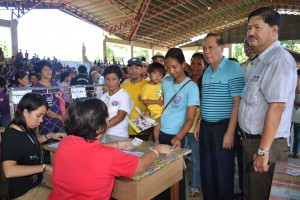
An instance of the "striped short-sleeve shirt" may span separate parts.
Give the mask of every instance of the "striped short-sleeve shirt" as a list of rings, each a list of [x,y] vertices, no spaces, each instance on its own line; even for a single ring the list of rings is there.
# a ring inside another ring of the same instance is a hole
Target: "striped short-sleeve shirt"
[[[216,71],[214,73],[210,65],[207,70],[205,70],[202,81],[202,89],[201,112],[202,117],[205,121],[212,122],[216,122],[225,119],[230,119],[233,105],[233,97],[237,96],[241,96],[242,91],[244,86],[244,73],[242,68],[237,62],[229,60],[224,56]]]

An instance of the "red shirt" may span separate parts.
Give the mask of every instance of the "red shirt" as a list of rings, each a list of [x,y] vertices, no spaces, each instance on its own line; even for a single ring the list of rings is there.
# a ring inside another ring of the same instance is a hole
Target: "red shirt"
[[[114,182],[116,176],[121,176],[129,178],[133,176],[138,164],[138,157],[124,153],[115,148],[103,146],[100,142],[96,141],[92,143],[86,142],[83,138],[75,136],[67,136],[62,139],[56,152],[54,158],[54,167],[52,176],[53,182],[53,189],[48,199],[50,200],[65,199],[63,200],[70,199],[75,200],[80,199],[89,200],[94,199],[105,200],[110,198]]]

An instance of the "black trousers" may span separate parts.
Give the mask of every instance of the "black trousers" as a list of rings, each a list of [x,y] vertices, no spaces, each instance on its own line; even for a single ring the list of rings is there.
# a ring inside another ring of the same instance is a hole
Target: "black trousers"
[[[235,152],[237,157],[238,170],[239,180],[239,187],[241,191],[242,195],[243,193],[243,163],[242,154],[243,154],[242,150],[241,137],[238,133],[238,131],[236,131],[234,143]]]
[[[180,182],[179,180],[179,199],[181,200],[185,200],[186,198],[186,196],[185,191],[186,193],[185,184],[185,174],[183,170],[183,178]],[[172,135],[166,134],[160,131],[159,140],[160,144],[163,144],[172,145],[171,142],[171,141],[174,136],[175,135]],[[170,190],[169,188],[163,192],[156,197],[155,200],[170,200]],[[184,142],[185,141],[181,141],[181,144],[183,148]]]
[[[234,191],[234,149],[226,150],[222,148],[223,142],[223,138],[228,128],[229,120],[226,120],[219,123],[212,123],[206,122],[202,120],[200,128],[200,136],[199,140],[200,142],[200,161],[201,181],[202,189],[204,200],[232,200]]]

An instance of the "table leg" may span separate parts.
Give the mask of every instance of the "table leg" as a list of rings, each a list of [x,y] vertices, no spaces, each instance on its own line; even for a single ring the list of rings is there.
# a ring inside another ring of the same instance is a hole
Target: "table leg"
[[[171,196],[171,200],[179,200],[179,182],[176,183],[170,187]]]

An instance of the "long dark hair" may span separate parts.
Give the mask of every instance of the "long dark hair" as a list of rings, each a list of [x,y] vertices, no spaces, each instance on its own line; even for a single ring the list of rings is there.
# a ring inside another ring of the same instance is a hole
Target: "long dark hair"
[[[68,134],[78,136],[84,138],[88,142],[93,142],[97,136],[96,132],[99,128],[103,132],[107,131],[107,126],[106,119],[108,116],[108,111],[105,103],[100,100],[96,98],[87,98],[83,99],[78,99],[69,106],[66,117],[64,121]]]
[[[24,128],[25,130],[25,131],[29,132],[29,129],[26,123],[25,119],[24,114],[23,115],[25,109],[29,112],[31,112],[37,110],[39,107],[44,106],[45,106],[48,111],[48,109],[49,107],[47,102],[44,97],[40,94],[34,93],[26,93],[22,98],[19,103],[16,111],[14,115],[14,117],[12,121],[9,125],[14,124]]]

